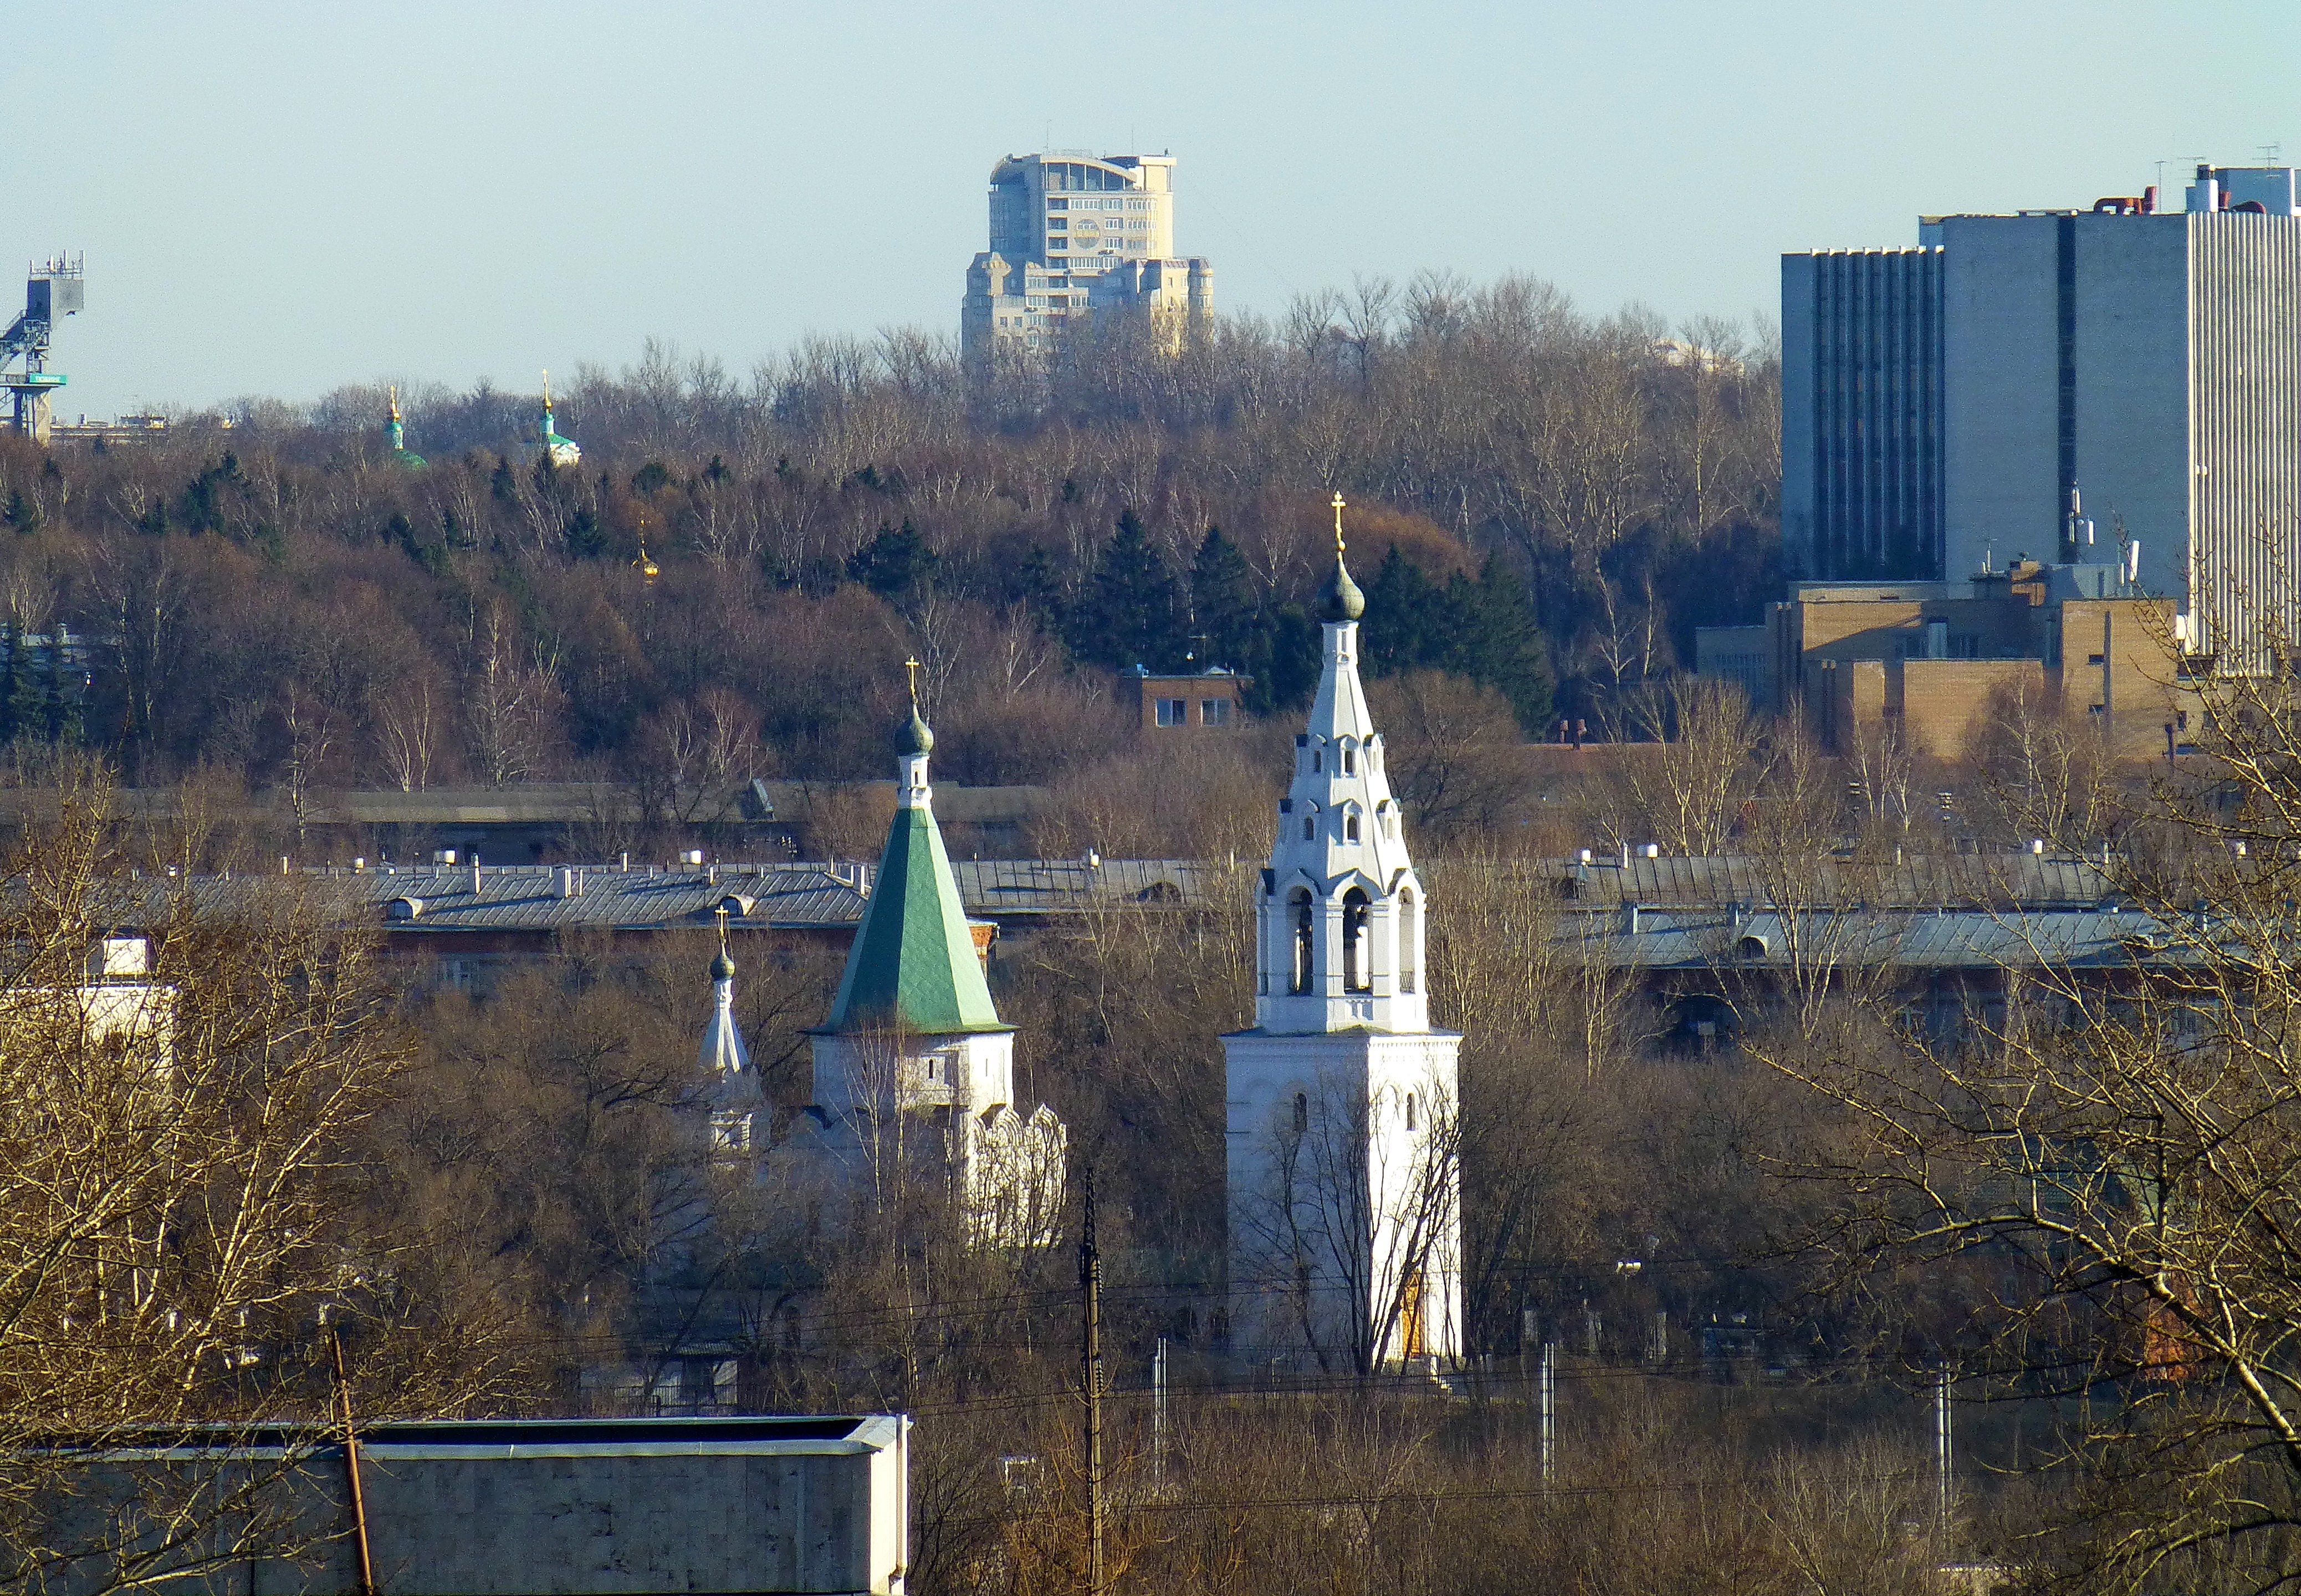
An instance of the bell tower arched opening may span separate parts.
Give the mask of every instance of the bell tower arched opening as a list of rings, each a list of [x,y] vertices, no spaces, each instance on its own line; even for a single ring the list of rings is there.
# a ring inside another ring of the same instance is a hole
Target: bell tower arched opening
[[[1292,965],[1289,991],[1299,995],[1311,992],[1315,968],[1315,948],[1316,938],[1315,912],[1309,892],[1298,887],[1289,897],[1291,927]]]
[[[1418,970],[1421,932],[1418,903],[1413,889],[1410,887],[1400,890],[1398,912],[1398,946],[1399,990],[1405,995],[1418,991]]]
[[[1344,990],[1352,992],[1372,991],[1370,902],[1363,888],[1351,887],[1343,897],[1343,937]]]

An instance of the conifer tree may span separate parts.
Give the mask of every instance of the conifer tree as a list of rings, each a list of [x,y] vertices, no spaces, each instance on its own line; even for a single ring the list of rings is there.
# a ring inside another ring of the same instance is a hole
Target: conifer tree
[[[1210,525],[1193,559],[1190,580],[1193,639],[1201,665],[1244,670],[1256,649],[1259,605],[1251,572],[1243,554],[1217,528]]]
[[[1072,648],[1077,656],[1125,671],[1139,664],[1155,672],[1178,669],[1185,648],[1177,581],[1132,511],[1122,514],[1114,535],[1101,553],[1086,595],[1071,616]]]

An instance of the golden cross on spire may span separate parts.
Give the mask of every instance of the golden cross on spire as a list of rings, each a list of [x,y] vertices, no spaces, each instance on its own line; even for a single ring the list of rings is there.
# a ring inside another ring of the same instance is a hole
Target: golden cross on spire
[[[728,950],[728,937],[729,912],[724,905],[715,910],[721,954],[725,954]]]
[[[401,420],[397,400],[397,390],[396,384],[389,386],[389,420],[396,422]]]
[[[905,661],[908,683],[909,695],[915,712],[917,707],[918,701],[916,689],[916,673],[920,667],[920,662],[914,656]]]
[[[550,408],[550,397],[548,387],[548,369],[543,369],[542,373],[542,399],[545,409]]]
[[[1334,493],[1331,502],[1335,515],[1335,547],[1339,558],[1344,548],[1343,521],[1343,511],[1345,506],[1344,497],[1337,490]]]

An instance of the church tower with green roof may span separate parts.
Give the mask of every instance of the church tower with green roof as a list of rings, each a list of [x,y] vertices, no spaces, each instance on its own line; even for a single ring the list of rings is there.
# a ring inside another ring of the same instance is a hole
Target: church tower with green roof
[[[933,810],[927,766],[934,739],[914,698],[908,717],[896,731],[897,808],[831,1011],[813,1037],[814,1102],[809,1112],[824,1149],[865,1162],[892,1156],[941,1166],[910,1171],[915,1179],[940,1174],[963,1212],[972,1238],[983,1245],[1039,1244],[1050,1236],[1060,1210],[1067,1131],[1044,1104],[1026,1117],[1016,1107],[1013,1028],[1001,1021],[991,994],[974,923],[967,918]]]
[[[388,405],[387,440],[389,455],[396,464],[408,470],[423,470],[427,465],[423,457],[406,447],[404,424],[397,400],[396,385],[390,388]]]

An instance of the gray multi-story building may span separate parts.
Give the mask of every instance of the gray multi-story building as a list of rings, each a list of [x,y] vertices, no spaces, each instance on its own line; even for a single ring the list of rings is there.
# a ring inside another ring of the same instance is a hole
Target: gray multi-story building
[[[1191,322],[1203,322],[1212,315],[1213,272],[1207,259],[1177,257],[1174,247],[1174,159],[1168,155],[1048,153],[1006,157],[992,170],[989,197],[989,247],[970,263],[962,305],[962,345],[972,357],[1002,348],[1024,352],[1048,347],[1060,326],[1075,319],[1120,310],[1150,312],[1176,336]]]
[[[1786,255],[1783,263],[1783,531],[1793,573],[1819,581],[1957,580],[2024,556],[2051,564],[2123,564],[2141,591],[2173,599],[2192,651],[2252,656],[2273,639],[2292,637],[2301,607],[2301,194],[2293,168],[2199,168],[2180,210],[2161,209],[2155,192],[2100,199],[2090,209],[1921,218],[1916,248]]]

